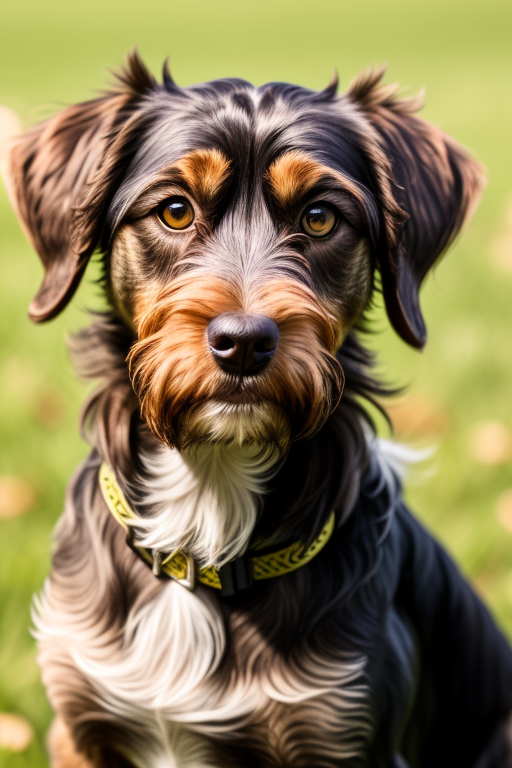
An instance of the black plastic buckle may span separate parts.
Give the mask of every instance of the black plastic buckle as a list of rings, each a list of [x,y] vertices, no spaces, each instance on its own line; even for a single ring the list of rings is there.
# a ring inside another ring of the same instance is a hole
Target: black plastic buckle
[[[252,559],[249,555],[244,555],[226,564],[219,569],[219,576],[221,584],[221,595],[225,597],[233,596],[239,592],[248,588],[252,585],[254,581],[252,563]]]

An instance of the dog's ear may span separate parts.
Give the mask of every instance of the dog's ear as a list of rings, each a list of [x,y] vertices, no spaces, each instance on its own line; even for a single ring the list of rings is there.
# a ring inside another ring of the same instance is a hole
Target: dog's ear
[[[11,149],[8,172],[14,205],[24,228],[44,266],[45,273],[41,287],[29,307],[29,317],[36,322],[51,319],[65,307],[75,292],[90,257],[98,244],[108,204],[133,149],[135,131],[129,128],[134,119],[134,108],[143,93],[154,86],[154,81],[135,52],[130,58],[126,69],[118,76],[123,89],[94,100],[72,106],[48,120],[35,126],[17,140]]]
[[[384,298],[388,315],[397,333],[412,346],[422,348],[426,341],[426,330],[419,303],[419,288],[425,276],[436,260],[453,240],[478,203],[485,181],[482,167],[457,143],[434,126],[419,118],[414,114],[421,105],[417,99],[403,100],[397,97],[397,87],[379,84],[385,70],[365,73],[350,86],[348,96],[366,116],[375,132],[376,141],[370,141],[366,149],[371,155],[376,171],[385,230],[385,244],[380,249],[379,260]]]

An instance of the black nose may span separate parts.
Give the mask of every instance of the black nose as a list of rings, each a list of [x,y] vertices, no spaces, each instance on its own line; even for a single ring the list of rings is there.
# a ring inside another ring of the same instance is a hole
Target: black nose
[[[279,336],[277,324],[267,317],[255,315],[244,315],[225,313],[213,319],[208,326],[208,340],[211,351],[218,365],[227,372],[236,373],[240,375],[251,375],[256,373],[264,367],[271,359],[277,347]]]

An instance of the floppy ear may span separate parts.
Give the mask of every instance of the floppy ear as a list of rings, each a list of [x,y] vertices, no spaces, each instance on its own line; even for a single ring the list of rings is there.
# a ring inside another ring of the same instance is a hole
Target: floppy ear
[[[143,92],[154,85],[154,80],[135,53],[129,59],[127,69],[119,77],[125,86],[122,91],[109,94],[97,99],[70,107],[54,117],[32,128],[18,139],[11,149],[8,173],[15,207],[25,230],[45,268],[43,283],[29,307],[29,317],[36,322],[51,319],[65,307],[75,292],[90,257],[98,244],[107,207],[122,173],[133,151],[134,133],[134,107]]]
[[[385,245],[380,249],[379,260],[384,298],[388,315],[397,333],[412,346],[422,348],[426,341],[426,330],[419,303],[419,288],[429,269],[453,240],[476,207],[485,184],[483,169],[461,146],[434,126],[414,115],[420,105],[419,100],[400,100],[396,94],[397,87],[379,84],[384,70],[364,74],[351,85],[348,96],[366,116],[374,129],[376,141],[369,148],[377,174],[381,207],[384,213]]]

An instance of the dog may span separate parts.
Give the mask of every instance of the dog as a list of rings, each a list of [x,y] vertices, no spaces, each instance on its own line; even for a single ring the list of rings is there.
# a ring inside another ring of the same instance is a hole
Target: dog
[[[367,407],[383,394],[362,341],[375,291],[381,290],[392,327],[407,344],[422,349],[427,335],[418,297],[421,282],[473,212],[483,187],[483,170],[464,148],[416,115],[419,102],[398,97],[396,87],[382,84],[383,70],[364,73],[339,97],[335,81],[320,93],[280,82],[258,88],[235,78],[180,89],[165,66],[160,84],[134,52],[109,93],[65,110],[18,137],[9,155],[8,172],[14,207],[45,268],[44,280],[28,311],[35,323],[52,319],[69,303],[94,252],[101,254],[102,284],[109,308],[71,342],[79,374],[102,382],[86,404],[82,421],[93,451],[72,479],[57,531],[51,575],[33,610],[44,684],[57,715],[49,737],[52,768],[435,768],[503,768],[511,766],[512,655],[508,644],[447,555],[403,505],[401,449],[377,438]]]

